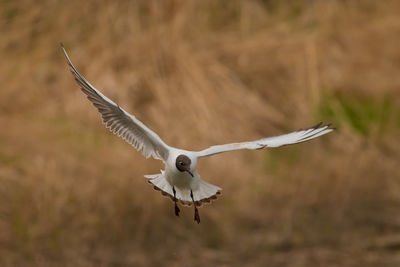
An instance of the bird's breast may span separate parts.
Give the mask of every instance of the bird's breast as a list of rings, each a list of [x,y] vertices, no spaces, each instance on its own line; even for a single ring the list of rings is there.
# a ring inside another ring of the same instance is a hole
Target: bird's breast
[[[167,181],[173,186],[181,188],[185,188],[188,189],[192,188],[198,179],[196,174],[193,178],[190,174],[186,172],[181,172],[175,168],[166,168],[165,172]]]

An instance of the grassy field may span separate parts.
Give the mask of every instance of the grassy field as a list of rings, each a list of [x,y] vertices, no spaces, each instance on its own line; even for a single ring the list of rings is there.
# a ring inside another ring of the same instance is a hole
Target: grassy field
[[[400,0],[330,1],[240,1],[236,0],[64,1],[0,0],[0,266],[400,266]],[[201,207],[202,222],[198,226],[192,219],[192,209],[184,208],[179,219],[174,216],[172,202],[153,189],[142,175],[157,173],[163,166],[161,162],[145,159],[121,139],[111,134],[101,123],[100,116],[76,85],[63,57],[59,42],[63,42],[77,68],[95,86],[158,133],[167,144],[196,151],[210,145],[249,140],[283,133],[313,125],[319,121],[332,122],[338,129],[333,133],[307,143],[270,150],[233,152],[203,159],[198,163],[199,172],[204,180],[223,188],[222,196],[213,204]]]

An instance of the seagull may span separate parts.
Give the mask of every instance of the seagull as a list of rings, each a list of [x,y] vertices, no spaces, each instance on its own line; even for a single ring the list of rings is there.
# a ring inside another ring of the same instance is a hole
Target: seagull
[[[178,206],[178,202],[184,205],[191,206],[193,203],[194,211],[194,221],[200,224],[200,217],[198,207],[203,203],[209,203],[217,198],[221,193],[221,188],[217,186],[210,184],[201,179],[196,169],[198,159],[203,157],[210,156],[225,152],[245,149],[256,150],[294,144],[307,141],[329,133],[334,130],[329,123],[325,125],[321,122],[312,127],[277,136],[259,139],[254,141],[217,145],[208,148],[200,151],[191,151],[175,148],[168,145],[153,131],[135,117],[127,112],[114,102],[101,93],[84,78],[73,65],[62,43],[60,44],[70,69],[81,89],[87,97],[98,110],[101,115],[103,123],[113,133],[122,138],[147,158],[152,157],[163,162],[165,166],[165,170],[161,170],[161,173],[152,175],[145,175],[156,190],[159,190],[164,196],[168,196],[174,201],[174,211],[176,216],[179,216],[180,210]]]

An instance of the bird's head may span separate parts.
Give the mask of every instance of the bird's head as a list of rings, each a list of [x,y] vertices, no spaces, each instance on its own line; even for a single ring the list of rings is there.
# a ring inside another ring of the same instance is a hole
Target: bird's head
[[[185,155],[179,155],[176,159],[176,168],[181,172],[188,172],[193,178],[193,175],[191,171],[190,170],[191,161],[189,157]]]

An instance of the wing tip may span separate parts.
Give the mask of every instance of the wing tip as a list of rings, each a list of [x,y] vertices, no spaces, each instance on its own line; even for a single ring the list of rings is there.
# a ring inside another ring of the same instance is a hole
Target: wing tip
[[[63,43],[61,41],[60,44],[62,51],[63,52],[68,64],[70,68],[70,70],[75,77],[77,73],[78,74],[80,75],[77,71],[73,65],[71,60],[70,59],[68,54]]]
[[[324,125],[324,123],[322,121],[317,124],[306,129],[305,130],[309,130],[313,129],[314,130],[323,128],[328,129],[336,130],[338,128],[334,127],[330,127],[332,126],[332,123],[328,123]],[[299,131],[303,130],[304,131],[303,129],[299,130]]]
[[[338,129],[336,127],[332,127],[333,124],[331,123],[326,124],[324,127],[326,127],[326,130],[330,130],[333,131]]]
[[[64,45],[63,42],[61,42],[59,43],[62,50],[65,55],[67,55],[67,53]]]
[[[324,123],[322,121],[313,126],[306,128],[301,128],[296,131],[297,132],[307,131],[311,130],[315,130],[320,129],[325,127],[327,129],[337,130],[336,129],[335,127],[331,127],[332,125],[332,123],[328,123],[324,125]]]
[[[332,130],[336,130],[337,128],[336,127],[332,127],[333,124],[332,123],[328,123],[324,126],[328,127],[325,129],[329,130],[328,129]]]
[[[320,127],[323,123],[324,122],[320,122],[314,126],[310,127],[310,129],[313,128],[311,129],[316,129],[320,128]]]

